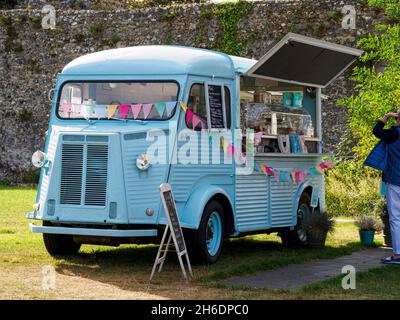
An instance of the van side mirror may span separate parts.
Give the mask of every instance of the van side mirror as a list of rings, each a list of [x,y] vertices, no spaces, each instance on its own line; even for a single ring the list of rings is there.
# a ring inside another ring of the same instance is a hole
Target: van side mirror
[[[48,99],[51,103],[53,101],[54,95],[54,90],[53,88],[49,90],[48,95]]]

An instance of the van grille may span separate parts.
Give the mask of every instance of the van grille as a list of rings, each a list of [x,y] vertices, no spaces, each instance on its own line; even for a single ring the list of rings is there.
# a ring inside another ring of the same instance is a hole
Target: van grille
[[[93,205],[104,206],[106,202],[107,183],[107,179],[108,149],[108,145],[87,145],[87,165],[86,178],[85,201],[85,205]]]
[[[60,204],[70,204],[77,205],[81,204],[82,179],[83,169],[83,159],[84,147],[83,145],[67,144],[62,144],[61,182],[60,195]]]
[[[60,204],[79,205],[106,206],[108,167],[108,145],[98,144],[62,144],[61,173]]]

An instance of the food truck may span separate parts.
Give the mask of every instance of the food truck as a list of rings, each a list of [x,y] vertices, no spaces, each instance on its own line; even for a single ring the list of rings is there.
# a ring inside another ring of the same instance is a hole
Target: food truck
[[[224,238],[249,234],[278,232],[284,244],[307,244],[307,235],[302,221],[312,210],[325,211],[324,178],[323,170],[331,166],[322,153],[321,106],[321,91],[360,57],[361,50],[289,33],[258,61],[208,50],[178,46],[141,46],[108,50],[85,55],[70,62],[58,75],[53,91],[52,106],[44,150],[35,152],[32,157],[33,165],[42,169],[34,211],[28,213],[27,218],[43,221],[30,223],[31,232],[42,233],[47,251],[53,255],[77,253],[82,244],[116,245],[156,240],[167,223],[158,188],[163,182],[171,185],[191,258],[206,263],[216,262],[221,253]]]

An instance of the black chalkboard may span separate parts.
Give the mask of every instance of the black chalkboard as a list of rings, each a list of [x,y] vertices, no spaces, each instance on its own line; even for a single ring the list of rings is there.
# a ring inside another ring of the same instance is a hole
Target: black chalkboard
[[[222,95],[222,87],[217,85],[208,85],[208,90],[209,104],[210,114],[211,128],[224,128],[223,106]]]
[[[176,247],[177,251],[182,252],[186,250],[186,248],[182,231],[180,223],[178,217],[176,209],[175,203],[172,192],[171,190],[167,190],[162,192],[162,195],[164,198],[165,207],[164,208],[167,212],[170,221],[172,226],[171,225],[173,234],[174,233],[178,248],[177,249]]]

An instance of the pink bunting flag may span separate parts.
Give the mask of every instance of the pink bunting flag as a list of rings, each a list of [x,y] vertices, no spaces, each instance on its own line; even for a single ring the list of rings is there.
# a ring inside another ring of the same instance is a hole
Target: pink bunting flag
[[[299,172],[299,180],[302,182],[306,181],[305,180],[305,176],[304,172]]]
[[[132,112],[134,120],[135,118],[136,120],[141,110],[142,104],[132,104],[131,107]]]
[[[150,104],[143,104],[142,106],[144,115],[144,119],[148,119],[147,118],[149,115],[152,109],[152,106],[154,105]]]
[[[234,146],[231,144],[229,144],[228,149],[228,159],[231,158],[234,152]]]
[[[193,114],[192,121],[192,128],[195,129],[197,125],[201,122],[201,120],[197,115]]]
[[[276,182],[279,182],[280,178],[280,173],[279,169],[273,169],[273,175],[275,178]]]
[[[300,179],[300,172],[295,172],[295,176],[296,184],[298,184]]]
[[[72,107],[73,106],[69,103],[65,102],[62,103],[63,115],[65,117],[69,117]]]
[[[273,170],[269,167],[265,166],[265,170],[268,175],[274,175],[274,174]]]
[[[121,117],[121,119],[126,119],[128,113],[130,108],[132,107],[129,105],[120,105],[119,108],[120,113]]]
[[[192,119],[194,115],[193,111],[192,111],[189,109],[187,109],[186,114],[186,122],[189,123]]]
[[[334,164],[332,160],[329,160],[325,161],[325,166],[328,168],[333,168],[334,166]]]

